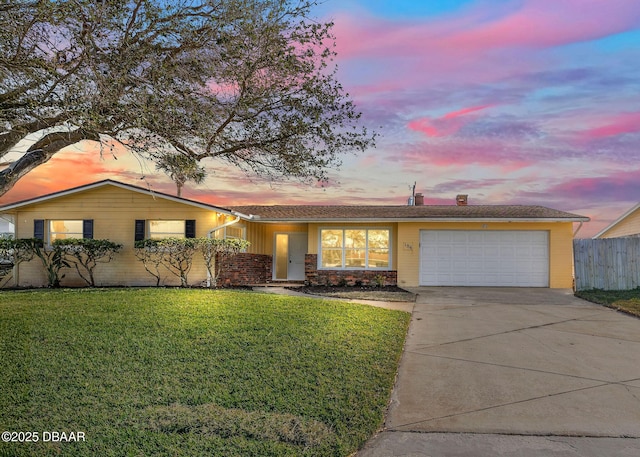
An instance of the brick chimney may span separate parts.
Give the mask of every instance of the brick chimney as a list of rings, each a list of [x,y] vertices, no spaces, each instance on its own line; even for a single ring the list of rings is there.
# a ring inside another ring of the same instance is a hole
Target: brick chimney
[[[416,193],[415,196],[414,205],[417,206],[423,206],[424,204],[424,197],[422,193]]]
[[[457,206],[467,206],[468,196],[469,195],[458,194],[456,197],[456,202]]]

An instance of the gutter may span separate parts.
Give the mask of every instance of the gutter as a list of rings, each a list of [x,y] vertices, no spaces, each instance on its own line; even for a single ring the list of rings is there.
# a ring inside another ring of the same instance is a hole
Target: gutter
[[[573,238],[575,238],[575,237],[582,227],[584,223],[585,222],[581,221],[580,222],[578,226],[574,232],[573,234]]]
[[[363,223],[378,222],[383,223],[387,222],[391,223],[406,222],[452,222],[456,223],[460,222],[467,223],[475,222],[482,223],[503,223],[507,222],[512,223],[523,222],[521,223],[568,222],[584,222],[589,221],[589,218],[481,218],[431,217],[433,218],[303,218],[299,219],[291,218],[280,218],[276,219],[262,218],[260,222],[271,223]]]

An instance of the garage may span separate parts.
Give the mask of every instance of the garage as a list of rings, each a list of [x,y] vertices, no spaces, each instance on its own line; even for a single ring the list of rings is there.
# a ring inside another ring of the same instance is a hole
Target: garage
[[[420,285],[427,286],[502,286],[525,287],[549,287],[549,231],[512,231],[420,230]]]

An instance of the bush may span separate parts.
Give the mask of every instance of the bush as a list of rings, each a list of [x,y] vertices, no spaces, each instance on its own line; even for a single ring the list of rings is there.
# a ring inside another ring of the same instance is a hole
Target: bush
[[[163,264],[167,270],[180,279],[181,287],[188,287],[188,274],[191,269],[193,257],[198,247],[198,243],[196,239],[192,238],[166,238],[159,241],[158,245],[162,252],[162,258]]]
[[[95,281],[94,270],[98,263],[109,263],[122,248],[122,244],[115,243],[106,239],[69,238],[55,240],[53,244],[54,250],[58,249],[62,251],[67,262],[73,263],[80,277],[90,286],[95,287]]]
[[[150,274],[156,278],[156,286],[159,286],[162,278],[160,268],[162,267],[180,279],[181,287],[188,287],[188,274],[191,269],[193,257],[198,247],[198,243],[197,239],[191,238],[167,238],[163,239],[147,239],[136,242],[134,247],[136,257],[143,262],[145,268]]]
[[[208,274],[211,279],[209,286],[216,287],[218,280],[228,261],[234,256],[247,249],[250,244],[247,240],[233,239],[199,238],[198,245],[204,259]]]
[[[134,247],[134,253],[137,259],[142,262],[146,271],[156,278],[156,286],[160,286],[161,278],[160,267],[163,265],[163,255],[162,250],[159,244],[160,240],[154,239],[144,239],[146,240],[136,241]]]
[[[65,277],[64,273],[61,277],[59,272],[65,267],[70,267],[70,265],[65,258],[63,250],[59,247],[55,247],[49,248],[45,247],[42,240],[37,239],[33,246],[35,256],[41,259],[43,265],[47,276],[48,283],[48,287],[55,288],[60,287],[60,281]]]
[[[250,244],[247,240],[231,239],[197,238],[168,238],[164,239],[147,239],[136,242],[134,246],[136,256],[143,264],[146,270],[156,278],[156,286],[160,285],[162,279],[161,268],[163,268],[180,279],[181,287],[188,287],[188,274],[192,266],[194,254],[199,251],[202,255],[211,281],[211,285],[215,287],[218,279],[226,264],[230,258],[246,249]]]
[[[3,286],[7,284],[12,275],[13,267],[25,261],[29,261],[34,258],[35,252],[34,247],[41,240],[33,239],[14,239],[12,235],[4,235],[0,237],[0,280],[5,281]]]

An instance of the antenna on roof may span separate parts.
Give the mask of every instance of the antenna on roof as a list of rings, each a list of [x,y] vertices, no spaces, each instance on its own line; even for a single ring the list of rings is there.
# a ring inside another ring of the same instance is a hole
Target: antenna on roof
[[[414,182],[412,186],[409,186],[409,187],[412,191],[411,196],[408,200],[408,206],[414,206],[415,202],[415,191],[417,182]]]

